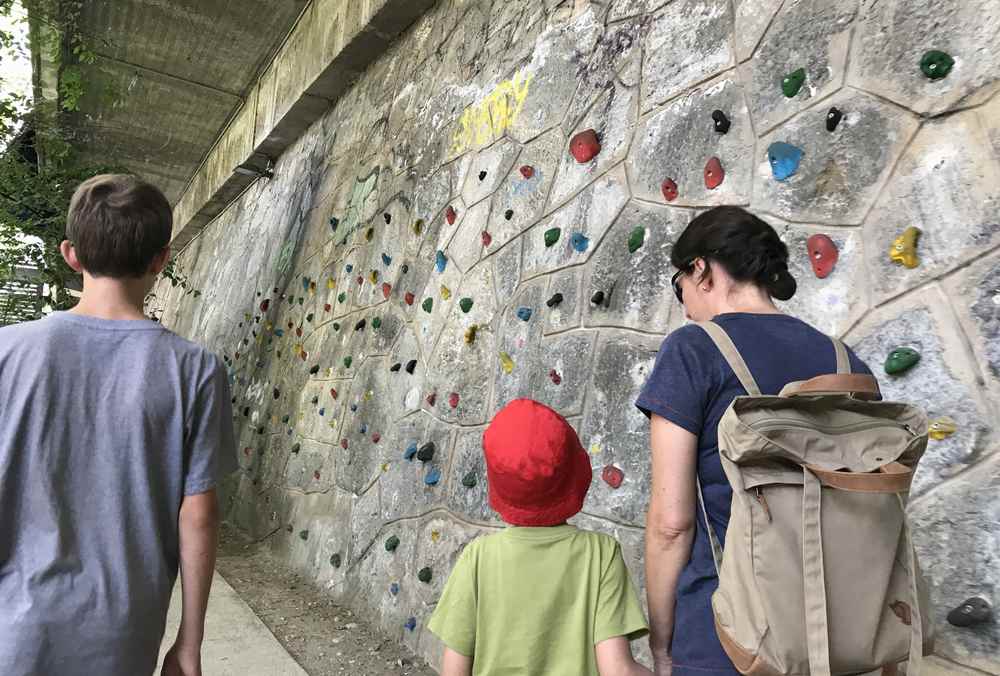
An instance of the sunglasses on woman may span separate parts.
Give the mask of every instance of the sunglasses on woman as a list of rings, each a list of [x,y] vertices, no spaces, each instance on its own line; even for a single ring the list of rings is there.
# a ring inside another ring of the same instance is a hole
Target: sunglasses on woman
[[[676,297],[679,303],[683,305],[683,290],[679,282],[680,277],[687,271],[684,270],[677,270],[671,278],[671,284]]]

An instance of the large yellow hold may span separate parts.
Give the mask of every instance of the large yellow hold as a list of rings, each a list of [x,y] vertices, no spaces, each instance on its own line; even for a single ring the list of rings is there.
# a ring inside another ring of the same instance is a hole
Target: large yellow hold
[[[889,256],[892,261],[909,269],[916,268],[919,264],[919,260],[917,252],[917,244],[922,231],[914,226],[909,227],[893,241],[889,251]]]
[[[957,430],[957,425],[955,421],[949,417],[945,416],[931,421],[928,430],[930,438],[937,441],[943,440],[955,433]]]

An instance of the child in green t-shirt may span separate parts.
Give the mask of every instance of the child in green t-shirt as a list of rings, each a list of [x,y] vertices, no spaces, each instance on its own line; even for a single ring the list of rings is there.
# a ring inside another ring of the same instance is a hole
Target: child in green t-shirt
[[[502,408],[482,437],[487,466],[490,504],[510,527],[503,531],[474,540],[463,550],[427,627],[445,643],[442,676],[517,674],[521,676],[626,676],[652,673],[634,661],[629,642],[648,633],[648,627],[616,540],[608,535],[581,530],[564,522],[580,511],[593,477],[589,458],[572,427],[558,413],[531,399],[518,399]]]

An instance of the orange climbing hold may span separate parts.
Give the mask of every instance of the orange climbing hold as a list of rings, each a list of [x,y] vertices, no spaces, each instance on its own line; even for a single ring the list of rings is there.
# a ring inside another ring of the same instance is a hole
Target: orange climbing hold
[[[704,171],[704,178],[705,184],[708,189],[714,189],[723,183],[725,176],[725,172],[720,160],[716,157],[712,157],[706,164]]]

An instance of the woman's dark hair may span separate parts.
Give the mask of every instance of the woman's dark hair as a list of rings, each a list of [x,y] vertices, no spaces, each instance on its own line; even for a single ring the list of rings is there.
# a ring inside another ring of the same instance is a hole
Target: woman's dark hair
[[[711,209],[694,218],[674,244],[671,254],[671,263],[679,270],[690,270],[696,258],[704,258],[709,269],[712,262],[721,265],[736,282],[753,283],[767,291],[771,296],[780,300],[789,300],[794,294],[798,285],[787,269],[788,249],[770,225],[742,208],[734,206],[719,206]]]

